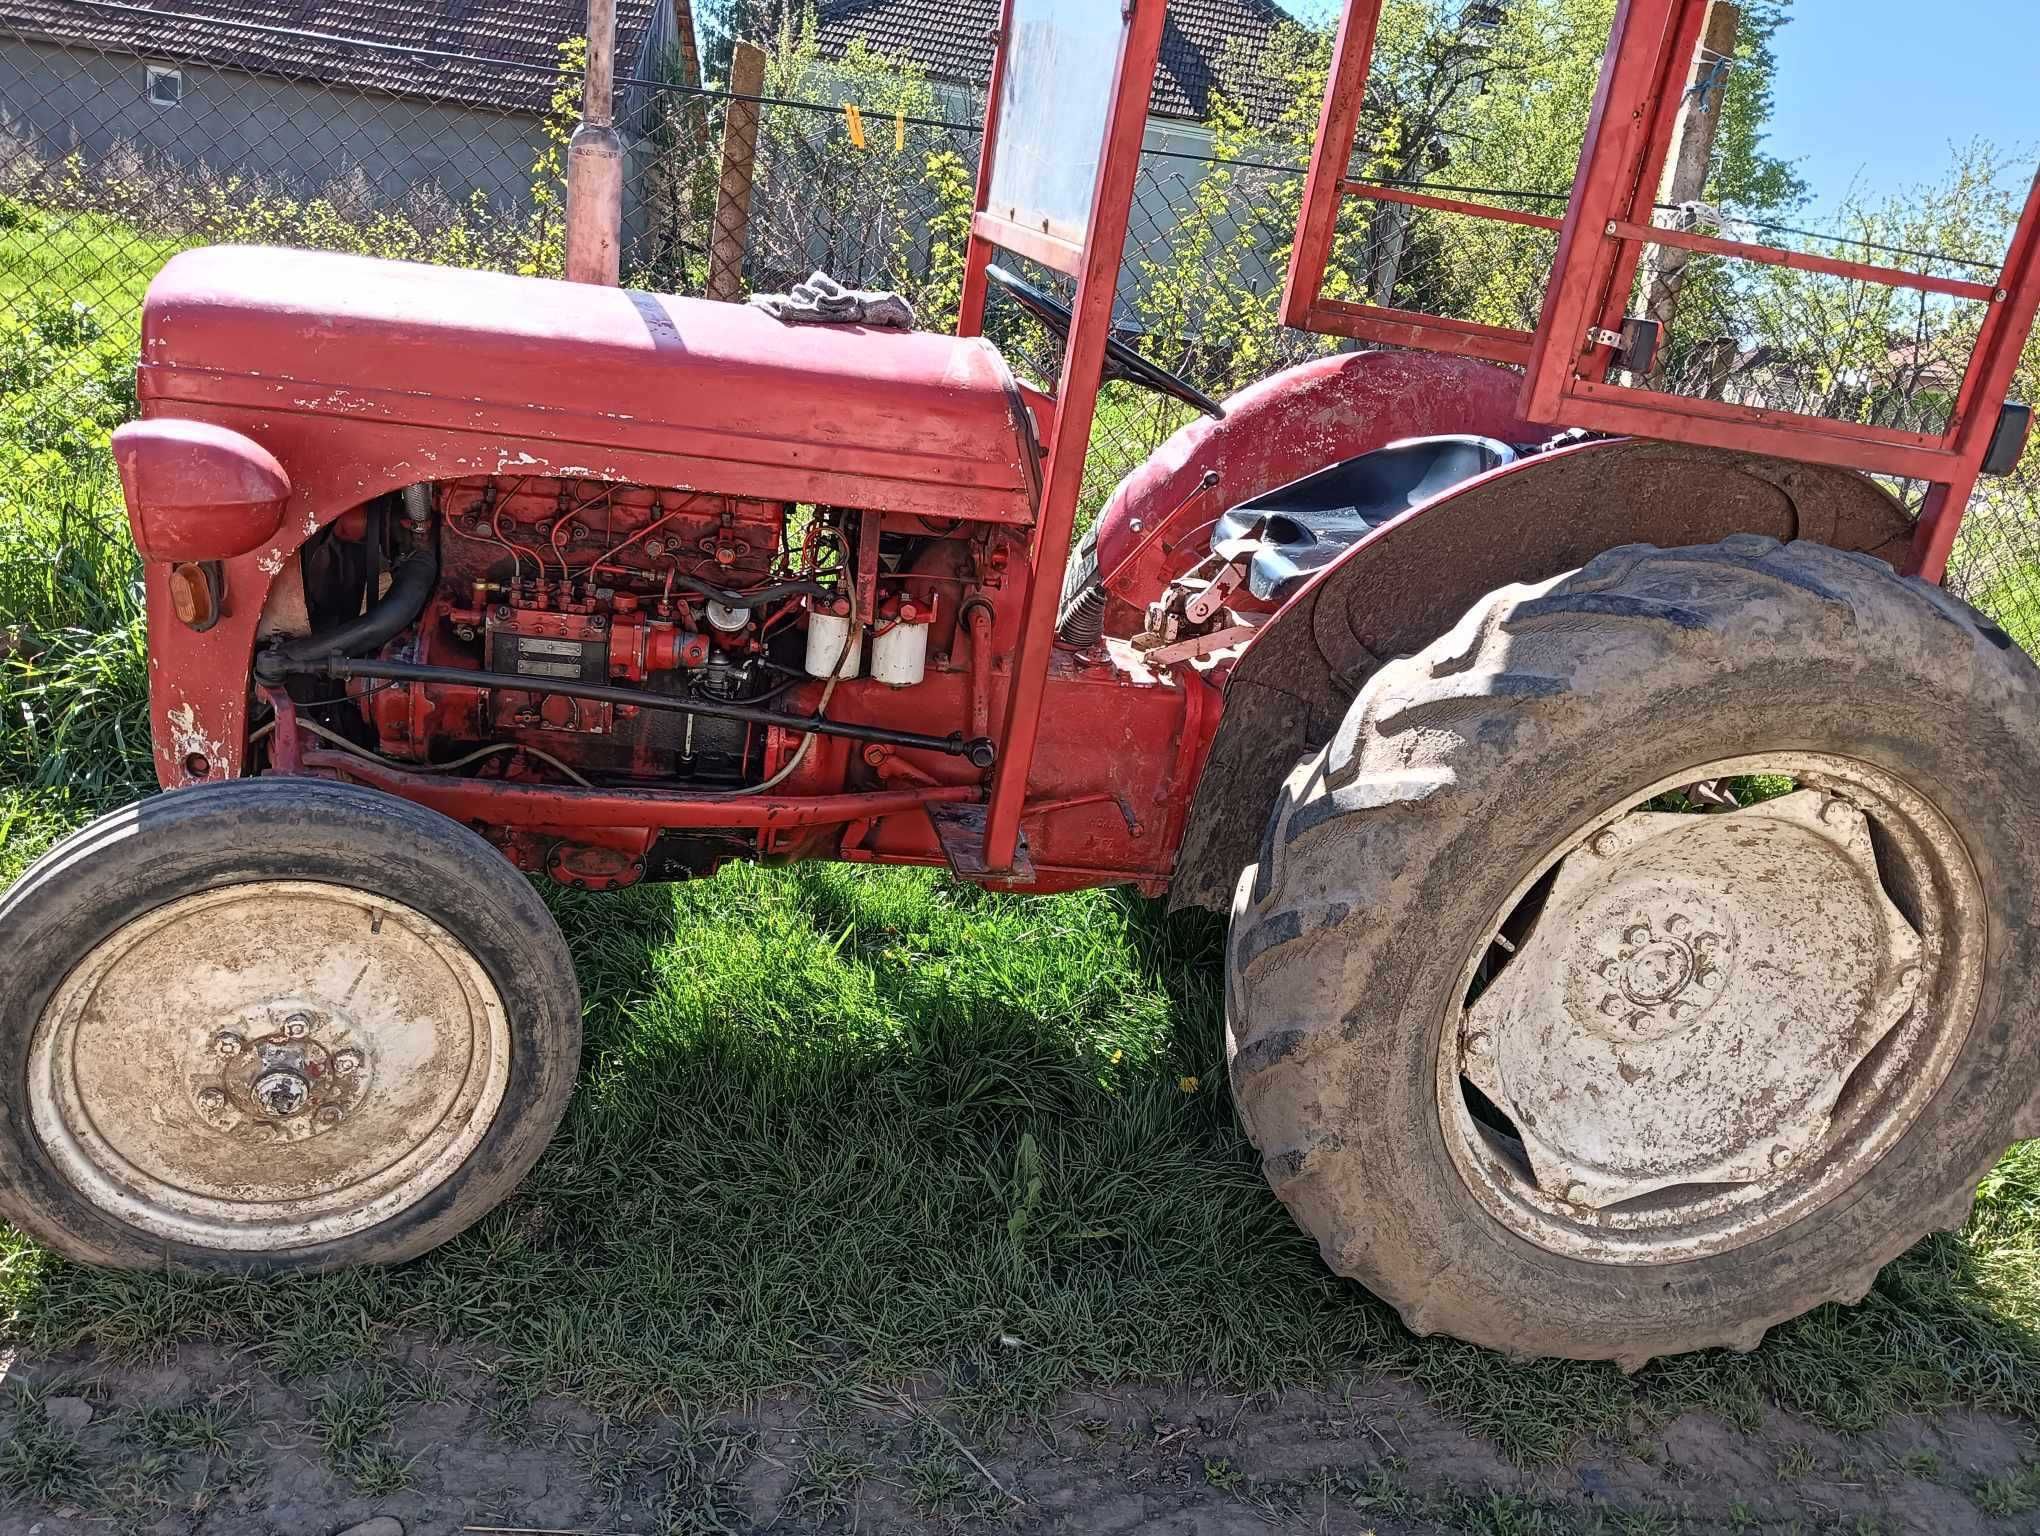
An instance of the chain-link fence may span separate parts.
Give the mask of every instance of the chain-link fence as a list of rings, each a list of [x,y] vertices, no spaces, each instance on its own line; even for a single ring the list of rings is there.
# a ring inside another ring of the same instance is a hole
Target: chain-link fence
[[[26,504],[43,491],[76,502],[81,484],[112,506],[106,434],[132,413],[141,297],[152,275],[180,248],[229,241],[277,244],[553,276],[563,264],[565,147],[580,106],[575,52],[541,63],[317,33],[226,11],[161,13],[117,0],[5,0],[0,5],[0,503]],[[740,98],[677,84],[641,60],[626,60],[616,97],[628,151],[624,279],[657,291],[698,294],[719,288],[718,254],[743,290],[780,290],[819,267],[847,283],[903,291],[932,328],[954,322],[980,141],[969,113],[926,93],[889,110],[837,80],[799,100],[773,85]],[[1302,185],[1299,145],[1248,145],[1227,134],[1223,153],[1149,152],[1138,179],[1115,319],[1129,340],[1209,393],[1220,395],[1335,344],[1281,327],[1276,312]],[[1937,308],[1865,320],[1864,295],[1800,279],[1752,287],[1703,257],[1684,263],[1661,385],[1723,399],[1860,416],[1929,430],[1945,418],[1971,318]],[[1353,299],[1513,326],[1535,324],[1555,240],[1549,230],[1360,197],[1346,205],[1328,291]],[[2040,647],[2040,524],[2032,478],[1987,486],[1966,530],[1952,581],[2032,647]],[[1115,382],[1102,394],[1084,500],[1090,509],[1190,415],[1178,404]],[[995,296],[987,328],[1023,372],[1051,383],[1058,355],[1040,328]],[[747,218],[733,221],[723,144],[732,114],[756,122]],[[1557,193],[1482,191],[1483,200],[1545,218],[1564,212]],[[1052,290],[1063,280],[1012,262]]]

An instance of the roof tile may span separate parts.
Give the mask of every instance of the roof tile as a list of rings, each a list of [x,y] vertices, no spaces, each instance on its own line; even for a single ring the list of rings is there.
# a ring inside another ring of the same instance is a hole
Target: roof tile
[[[819,7],[819,37],[824,53],[839,55],[859,37],[875,52],[913,62],[935,78],[983,85],[989,76],[1000,0],[823,0]],[[1172,0],[1150,107],[1157,116],[1203,122],[1210,114],[1231,52],[1236,49],[1249,61],[1264,54],[1278,27],[1292,20],[1271,0]],[[1284,82],[1251,72],[1228,84],[1254,124],[1267,127],[1290,103]]]

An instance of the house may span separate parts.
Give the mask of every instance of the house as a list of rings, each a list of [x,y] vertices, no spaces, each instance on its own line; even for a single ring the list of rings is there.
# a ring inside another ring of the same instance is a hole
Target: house
[[[0,0],[0,132],[46,162],[77,150],[90,162],[127,147],[184,165],[257,176],[301,194],[359,174],[392,199],[428,183],[458,201],[476,193],[510,204],[527,198],[563,41],[585,33],[586,0],[430,0],[410,6],[377,0]],[[681,37],[692,45],[687,0],[619,0],[618,76],[651,80]],[[628,111],[627,83],[618,104]]]
[[[1294,21],[1274,0],[1171,0],[1150,107],[1149,150],[1209,153],[1211,135],[1204,127],[1221,93],[1240,105],[1252,126],[1270,127],[1293,101],[1293,86],[1252,65],[1266,56],[1277,29]],[[1001,0],[817,0],[818,38],[823,56],[839,57],[860,39],[872,52],[908,61],[924,71],[949,110],[972,122],[980,118],[994,51]]]

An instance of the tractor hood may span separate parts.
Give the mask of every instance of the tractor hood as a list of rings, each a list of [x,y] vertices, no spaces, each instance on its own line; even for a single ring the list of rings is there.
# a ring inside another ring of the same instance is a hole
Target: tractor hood
[[[219,247],[178,254],[148,289],[139,384],[146,417],[256,413],[279,429],[308,417],[417,429],[423,440],[458,435],[463,466],[591,478],[632,478],[609,465],[655,463],[661,483],[724,494],[1020,523],[1033,520],[1032,424],[1007,366],[989,342],[931,334],[784,324],[749,306],[342,255],[253,247]],[[345,432],[319,432],[327,451],[346,453]]]

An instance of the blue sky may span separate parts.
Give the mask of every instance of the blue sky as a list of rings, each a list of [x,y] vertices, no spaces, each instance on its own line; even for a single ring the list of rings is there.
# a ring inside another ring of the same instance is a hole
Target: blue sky
[[[2025,151],[2024,183],[2040,155],[2040,0],[1944,0],[1929,6],[1917,0],[1796,0],[1793,19],[1779,35],[1778,107],[1773,125],[1772,152],[1799,163],[1819,209],[1855,183],[1872,195],[1936,179],[1950,166],[1951,144],[1985,136],[2009,151]],[[1337,14],[1339,0],[1280,0],[1293,14],[1316,21]]]
[[[1773,125],[1773,152],[1796,161],[1821,206],[1856,182],[1867,192],[1891,191],[1938,178],[1950,166],[1954,146],[1982,136],[2026,157],[2021,181],[2030,180],[2040,138],[2040,6],[2033,0],[1948,0],[1926,7],[1917,0],[1801,0],[1779,38],[1778,106]]]

